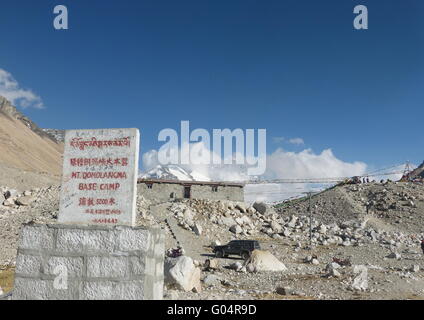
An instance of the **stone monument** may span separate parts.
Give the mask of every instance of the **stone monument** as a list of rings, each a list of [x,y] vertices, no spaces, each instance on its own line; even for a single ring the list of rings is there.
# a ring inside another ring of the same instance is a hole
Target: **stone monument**
[[[139,129],[103,129],[101,130],[70,130],[66,132],[59,216],[57,224],[35,224],[25,225],[22,230],[16,265],[15,282],[12,299],[75,300],[128,300],[162,299],[163,293],[164,233],[158,228],[135,227],[139,143]]]
[[[138,129],[110,129],[106,130],[74,130],[66,131],[62,182],[59,217],[59,223],[107,225],[125,225],[134,226],[136,215],[136,194],[138,170],[139,135]]]

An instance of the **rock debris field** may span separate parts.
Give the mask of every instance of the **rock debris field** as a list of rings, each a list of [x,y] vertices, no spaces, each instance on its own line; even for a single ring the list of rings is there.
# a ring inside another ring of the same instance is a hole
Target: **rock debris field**
[[[310,215],[308,199],[299,199],[282,203],[273,207],[262,203],[247,204],[226,201],[184,200],[159,204],[149,203],[139,194],[137,203],[138,211],[137,225],[159,225],[166,231],[166,248],[168,252],[180,245],[183,249],[183,256],[177,258],[165,257],[165,299],[411,299],[424,299],[424,258],[420,243],[424,236],[423,220],[424,212],[424,185],[408,182],[388,182],[352,185],[339,185],[312,197]],[[14,267],[21,225],[27,223],[57,223],[60,186],[32,189],[22,192],[3,186],[0,191],[0,272]],[[250,239],[259,241],[262,249],[256,251],[245,261],[238,257],[215,258],[212,249],[214,245],[224,244],[233,239]]]

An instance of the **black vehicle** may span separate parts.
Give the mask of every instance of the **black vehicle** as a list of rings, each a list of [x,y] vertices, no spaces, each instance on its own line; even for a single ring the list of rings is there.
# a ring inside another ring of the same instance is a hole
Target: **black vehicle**
[[[238,255],[244,259],[248,259],[252,251],[256,249],[260,249],[259,241],[254,240],[232,240],[228,244],[220,246],[215,246],[213,250],[217,258],[227,257],[230,255]]]

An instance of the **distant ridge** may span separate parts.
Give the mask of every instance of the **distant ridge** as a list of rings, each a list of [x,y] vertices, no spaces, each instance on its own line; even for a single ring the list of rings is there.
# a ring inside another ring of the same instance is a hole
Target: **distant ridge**
[[[47,137],[51,139],[55,142],[57,142],[54,136],[51,135],[47,132],[40,128],[31,120],[16,109],[16,107],[11,104],[7,99],[2,96],[0,96],[0,113],[14,120],[18,120],[20,121],[26,126],[34,132],[41,136],[42,137]]]
[[[64,143],[65,135],[65,130],[55,129],[42,129],[44,132],[48,134],[55,139],[55,141]]]

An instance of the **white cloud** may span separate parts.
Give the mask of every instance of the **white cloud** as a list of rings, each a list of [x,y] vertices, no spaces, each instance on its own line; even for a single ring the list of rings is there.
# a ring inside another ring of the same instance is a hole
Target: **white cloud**
[[[25,108],[31,107],[35,108],[40,109],[44,108],[43,102],[39,96],[35,94],[31,89],[25,89],[21,88],[19,84],[11,74],[5,70],[0,68],[0,96],[2,96],[9,100],[13,105]]]
[[[273,153],[267,156],[267,169],[264,178],[271,180],[280,179],[335,178],[350,177],[364,174],[367,169],[367,165],[362,162],[346,162],[336,158],[331,149],[327,149],[318,154],[309,149],[306,149],[300,152],[289,152],[280,148]],[[293,183],[275,183],[273,184],[267,184],[247,185],[245,189],[245,200],[250,203],[255,201],[276,202],[280,202],[286,199],[302,196],[305,191],[318,191],[329,186],[329,184]]]
[[[272,138],[274,143],[279,144],[283,143],[284,142],[289,144],[302,145],[304,144],[304,140],[302,138],[296,137],[298,138],[294,138],[286,139],[285,137],[279,136],[278,137],[274,137]]]
[[[142,163],[144,171],[148,171],[154,168],[159,164],[158,159],[158,152],[155,150],[150,150],[142,155]]]
[[[324,178],[345,177],[349,177],[357,175],[361,175],[365,173],[367,166],[364,162],[352,162],[354,163],[345,162],[335,157],[331,149],[327,149],[316,155],[312,150],[306,149],[300,152],[289,152],[279,148],[273,153],[267,156],[267,169],[265,175],[267,179],[279,179],[292,178],[296,179],[301,178]]]
[[[292,144],[301,145],[305,144],[304,143],[304,140],[301,138],[292,138],[291,140],[290,138],[288,142]]]
[[[267,167],[265,173],[261,178],[268,179],[285,179],[324,178],[347,177],[365,174],[367,167],[366,163],[361,162],[345,162],[335,157],[331,149],[327,149],[316,155],[312,150],[306,149],[300,152],[289,152],[280,148],[271,154],[267,155]],[[212,180],[239,181],[248,179],[245,166],[233,164],[227,165],[188,164],[190,165],[178,165],[186,170],[198,172]],[[159,165],[157,150],[151,150],[143,154],[142,160],[144,171],[147,171]],[[190,144],[190,150],[206,154],[210,157],[213,153],[204,146],[202,142]],[[170,152],[180,154],[182,149],[173,148]],[[183,151],[187,151],[188,145],[183,145]]]

